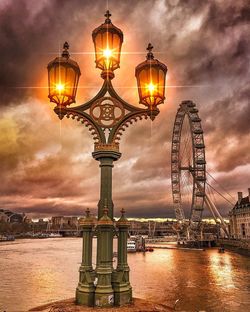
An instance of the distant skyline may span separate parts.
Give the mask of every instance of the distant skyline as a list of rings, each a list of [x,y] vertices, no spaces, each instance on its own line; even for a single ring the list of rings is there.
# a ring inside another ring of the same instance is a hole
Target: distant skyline
[[[47,64],[59,54],[65,41],[69,41],[71,58],[79,63],[82,74],[77,95],[77,104],[82,103],[96,94],[102,83],[99,70],[95,68],[93,43],[91,38],[92,30],[103,23],[106,9],[111,11],[111,21],[124,32],[120,68],[115,73],[113,83],[119,95],[135,105],[139,105],[134,72],[136,66],[145,59],[146,47],[149,42],[153,43],[155,57],[168,65],[166,97],[165,105],[160,105],[160,113],[154,122],[142,121],[130,126],[123,135],[120,145],[121,158],[115,165],[113,172],[113,197],[115,208],[115,216],[119,216],[121,208],[125,208],[128,217],[151,218],[174,218],[170,178],[170,155],[172,131],[176,112],[181,100],[193,100],[198,107],[204,132],[206,151],[207,169],[226,190],[219,189],[231,202],[236,203],[238,191],[242,191],[244,197],[248,195],[250,184],[250,99],[250,38],[249,34],[250,14],[249,1],[217,0],[206,1],[186,0],[91,1],[73,0],[0,0],[0,25],[1,67],[0,84],[1,97],[0,104],[0,169],[1,175],[0,198],[0,208],[23,212],[35,217],[45,217],[53,215],[82,215],[88,206],[95,215],[99,198],[99,164],[92,158],[93,144],[92,139],[85,127],[73,120],[64,119],[60,122],[47,98]],[[216,203],[223,215],[227,216],[232,205],[216,196]],[[204,211],[204,217],[210,216],[210,212]],[[187,218],[190,210],[185,208]],[[233,196],[228,197],[225,190]],[[213,186],[218,187],[212,180]]]
[[[150,221],[155,222],[163,222],[170,221],[168,222],[177,221],[175,218],[128,218],[129,221],[133,221],[146,222]],[[215,224],[215,222],[213,218],[203,218],[203,221],[211,224]],[[39,220],[39,218],[32,218],[33,223],[34,222],[38,222]],[[44,221],[47,221],[52,218],[51,217],[45,218],[47,217],[43,218]],[[229,219],[227,218],[225,218],[224,221],[227,221],[225,222],[229,223]],[[120,218],[114,218],[117,220]],[[79,217],[83,217],[81,216],[76,216]],[[97,217],[96,215],[95,217]],[[188,219],[187,220],[188,222]]]

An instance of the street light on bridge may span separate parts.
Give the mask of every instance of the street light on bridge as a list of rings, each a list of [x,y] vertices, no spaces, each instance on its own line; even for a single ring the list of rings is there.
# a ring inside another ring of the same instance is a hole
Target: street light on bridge
[[[95,57],[96,67],[102,69],[102,75],[105,80],[106,77],[113,78],[114,76],[113,71],[120,67],[120,60],[121,48],[123,41],[123,34],[121,30],[112,24],[110,19],[111,15],[108,10],[105,15],[106,19],[104,23],[98,27],[93,31],[92,36],[95,48]]]
[[[167,66],[155,59],[152,52],[153,46],[149,43],[147,48],[148,52],[146,60],[140,64],[136,68],[135,73],[137,80],[138,89],[139,93],[140,103],[153,108],[160,104],[164,103],[165,97],[165,79],[167,71]]]
[[[165,78],[167,71],[167,67],[154,58],[152,51],[153,47],[149,43],[146,61],[138,65],[135,72],[137,81],[140,103],[146,106],[146,108],[139,108],[125,101],[117,94],[112,85],[111,81],[114,77],[114,72],[119,66],[123,34],[121,30],[112,24],[110,18],[111,14],[108,10],[105,15],[106,19],[104,23],[93,31],[92,36],[95,47],[95,59],[96,67],[102,70],[101,76],[104,81],[102,87],[96,96],[86,103],[75,107],[69,107],[75,100],[80,73],[79,65],[69,57],[69,46],[66,41],[61,57],[58,57],[48,64],[49,100],[57,105],[54,110],[61,120],[65,117],[76,119],[89,128],[94,140],[94,147],[93,158],[100,162],[101,174],[100,197],[98,205],[98,220],[95,228],[87,210],[86,217],[82,223],[83,235],[83,247],[82,262],[79,270],[80,274],[79,282],[76,292],[76,304],[105,307],[104,306],[122,305],[132,301],[132,290],[129,280],[129,267],[127,263],[127,240],[129,224],[122,209],[122,215],[114,228],[112,192],[112,174],[113,162],[119,159],[121,155],[119,151],[119,141],[125,128],[134,122],[144,118],[153,120],[159,113],[158,105],[163,103],[165,98]],[[117,268],[113,269],[113,242],[114,232],[118,237],[118,259]],[[97,234],[97,250],[96,269],[92,265],[92,243],[93,233]]]
[[[66,106],[71,104],[75,102],[77,87],[80,75],[80,69],[77,63],[71,59],[68,51],[69,45],[66,41],[64,44],[64,49],[61,56],[56,58],[48,64],[49,92],[48,96],[51,102],[55,103],[59,106]]]

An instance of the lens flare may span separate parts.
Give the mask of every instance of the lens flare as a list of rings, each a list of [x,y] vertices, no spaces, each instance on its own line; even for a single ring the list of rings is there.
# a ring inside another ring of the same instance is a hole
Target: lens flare
[[[104,57],[109,58],[112,56],[112,51],[111,50],[107,48],[107,50],[106,48],[103,52]]]
[[[63,84],[59,83],[60,84],[56,84],[56,90],[60,92],[64,91],[65,87]]]
[[[156,90],[156,84],[155,86],[152,82],[146,86],[147,90],[149,91],[152,96]]]

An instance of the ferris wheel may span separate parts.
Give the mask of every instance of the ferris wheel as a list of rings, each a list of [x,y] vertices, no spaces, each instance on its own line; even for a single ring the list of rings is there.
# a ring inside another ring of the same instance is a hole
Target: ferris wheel
[[[191,101],[183,101],[180,106],[177,112],[174,124],[172,140],[171,157],[171,177],[174,208],[177,221],[181,224],[185,224],[185,219],[189,219],[189,229],[194,231],[199,229],[200,224],[204,207],[206,179],[206,171],[205,148],[203,135],[203,131],[200,118],[195,104]],[[189,216],[185,217],[184,210],[189,212]]]

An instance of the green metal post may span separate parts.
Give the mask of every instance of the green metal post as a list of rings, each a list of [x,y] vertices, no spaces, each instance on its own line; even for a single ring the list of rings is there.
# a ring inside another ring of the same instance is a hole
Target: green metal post
[[[101,174],[100,195],[100,200],[98,206],[98,223],[96,228],[97,236],[97,250],[96,273],[97,281],[95,293],[95,306],[114,306],[114,293],[111,281],[112,281],[113,263],[113,239],[114,233],[113,212],[112,189],[112,175],[113,161],[119,159],[121,155],[118,151],[102,150],[100,151],[96,151],[92,154],[95,159],[100,161]]]
[[[114,292],[114,304],[120,306],[126,304],[131,303],[132,299],[132,288],[129,281],[129,272],[130,270],[127,261],[127,247],[128,229],[130,225],[128,221],[124,216],[125,210],[123,209],[121,210],[122,215],[121,218],[117,221],[116,226],[118,229],[118,260],[117,267],[115,272],[113,272],[113,277],[112,281]]]
[[[93,228],[94,224],[93,220],[90,216],[89,209],[87,209],[86,213],[86,217],[80,224],[82,228],[83,234],[82,260],[81,267],[80,265],[79,272],[80,274],[78,286],[76,290],[76,303],[81,305],[94,306],[94,295],[95,287],[93,282],[95,273],[92,266],[92,248]]]
[[[95,306],[105,307],[114,306],[114,293],[111,282],[113,269],[113,238],[114,226],[113,221],[109,218],[108,214],[108,210],[105,206],[104,215],[98,220],[97,229],[98,261],[96,269],[96,273],[97,281],[95,293]]]
[[[98,221],[102,216],[105,202],[106,202],[108,209],[108,215],[111,220],[113,220],[113,211],[112,190],[112,177],[113,161],[120,159],[121,153],[113,151],[105,150],[103,151],[97,151],[92,153],[93,157],[97,160],[100,161],[101,175],[100,182],[100,199],[98,205]]]

